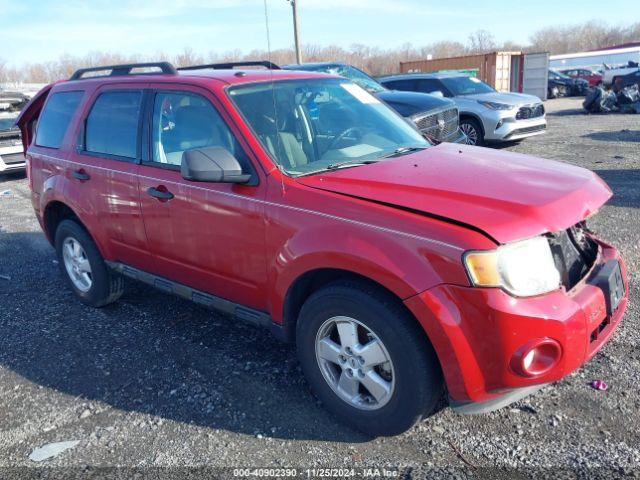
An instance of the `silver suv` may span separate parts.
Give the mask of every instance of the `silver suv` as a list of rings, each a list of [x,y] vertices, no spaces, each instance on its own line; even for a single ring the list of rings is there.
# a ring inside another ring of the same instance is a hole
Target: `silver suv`
[[[439,96],[449,97],[457,104],[460,114],[460,128],[467,136],[467,143],[473,145],[483,145],[488,142],[496,142],[513,141],[544,133],[546,126],[545,110],[542,101],[536,96],[524,94],[498,92],[478,79],[469,75],[453,73],[451,74],[436,73],[432,74],[409,74],[390,76],[377,79],[389,89],[428,93]]]

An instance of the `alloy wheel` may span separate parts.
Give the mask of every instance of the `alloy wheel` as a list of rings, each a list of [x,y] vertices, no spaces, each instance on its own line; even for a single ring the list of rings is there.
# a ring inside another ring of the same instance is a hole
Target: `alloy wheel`
[[[478,141],[478,133],[474,126],[468,123],[461,123],[460,128],[467,138],[466,140],[466,144],[471,145],[476,145]]]
[[[315,348],[316,358],[324,379],[339,397],[353,407],[365,410],[376,410],[383,407],[392,397],[395,387],[395,375],[393,363],[387,350],[378,336],[362,323],[350,317],[338,316],[326,320],[319,329],[316,337]]]
[[[84,293],[90,290],[93,284],[91,266],[85,251],[80,243],[75,239],[71,237],[67,237],[63,243],[62,250],[62,254],[65,268],[68,275],[75,288]]]

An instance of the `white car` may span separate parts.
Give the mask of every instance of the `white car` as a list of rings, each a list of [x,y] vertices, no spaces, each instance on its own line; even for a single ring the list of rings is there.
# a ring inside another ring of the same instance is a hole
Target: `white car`
[[[26,164],[20,132],[14,124],[19,112],[0,111],[0,174],[11,171],[26,169]]]
[[[611,86],[614,82],[617,77],[623,77],[627,75],[635,72],[640,71],[640,68],[637,66],[633,67],[629,66],[614,68],[607,68],[602,71],[602,80],[603,84],[607,86]]]
[[[490,142],[498,142],[513,141],[544,133],[547,125],[543,103],[538,97],[521,93],[499,92],[475,77],[457,73],[435,73],[433,74],[405,74],[379,78],[379,82],[390,89],[414,91],[452,98],[458,107],[460,116],[459,127],[467,136],[467,143],[473,145],[483,145]]]

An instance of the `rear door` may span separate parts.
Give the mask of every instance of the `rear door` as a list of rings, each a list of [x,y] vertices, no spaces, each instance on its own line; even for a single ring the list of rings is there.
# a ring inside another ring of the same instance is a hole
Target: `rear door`
[[[418,79],[416,82],[417,86],[415,90],[422,93],[433,94],[440,94],[445,97],[450,97],[452,96],[448,89],[442,84],[442,82],[436,79]]]
[[[384,81],[384,85],[388,88],[392,90],[409,91],[416,91],[416,85],[415,80],[411,79],[401,79],[399,80],[393,80],[385,82]]]
[[[139,171],[141,203],[149,246],[155,257],[153,273],[171,280],[259,310],[266,310],[266,295],[265,228],[263,215],[266,187],[248,154],[249,150],[234,131],[225,112],[210,92],[186,85],[170,86],[158,84],[149,102],[145,130],[149,142]],[[223,147],[235,156],[243,166],[244,172],[253,174],[253,181],[247,185],[187,181],[179,174],[183,151],[212,146]]]
[[[76,131],[77,145],[70,158],[68,197],[96,224],[92,230],[100,231],[103,253],[108,260],[117,261],[145,269],[150,268],[153,262],[147,248],[147,242],[140,208],[137,176],[142,142],[140,137],[141,127],[141,114],[146,93],[143,85],[128,85],[109,84],[95,91],[87,103]]]

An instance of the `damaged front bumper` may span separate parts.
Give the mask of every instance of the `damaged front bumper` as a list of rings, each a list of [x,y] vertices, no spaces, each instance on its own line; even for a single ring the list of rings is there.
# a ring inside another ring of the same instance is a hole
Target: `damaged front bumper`
[[[434,346],[444,373],[451,406],[462,413],[481,413],[497,409],[532,393],[544,385],[563,378],[592,358],[614,332],[626,310],[628,298],[628,285],[625,266],[615,248],[597,240],[597,259],[587,275],[571,289],[560,289],[548,294],[525,298],[516,298],[499,289],[441,285],[404,301],[422,325]],[[556,345],[557,356],[551,367],[536,375],[525,374],[516,367],[530,345]],[[612,262],[619,267],[624,288],[614,308],[610,311],[608,295],[599,275]]]

